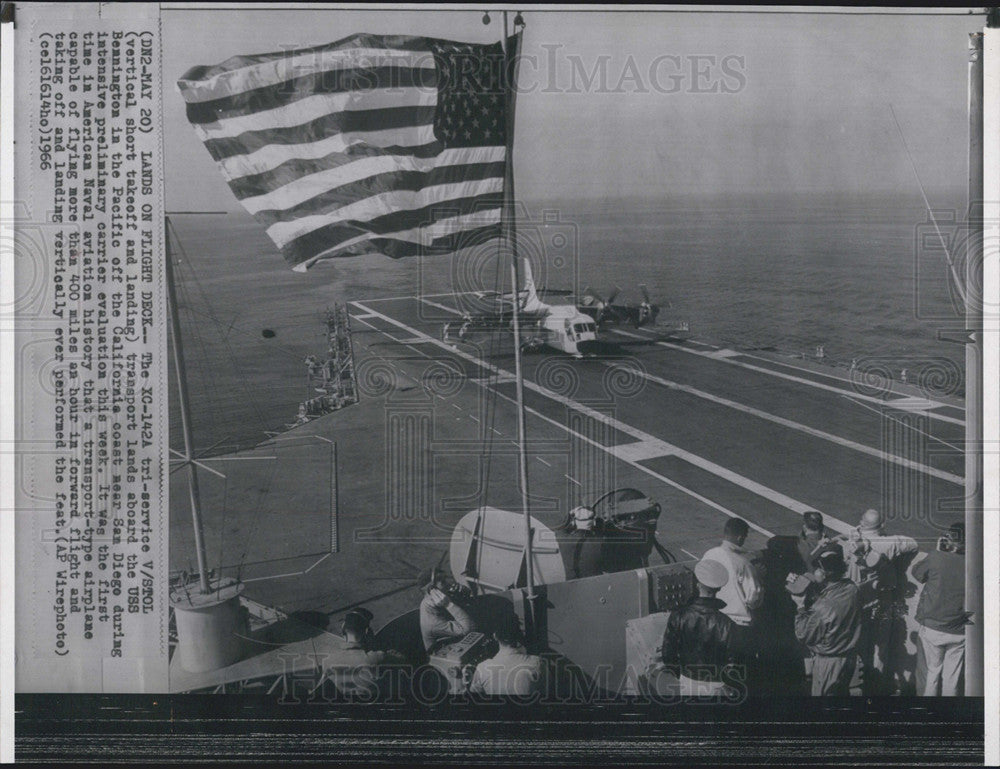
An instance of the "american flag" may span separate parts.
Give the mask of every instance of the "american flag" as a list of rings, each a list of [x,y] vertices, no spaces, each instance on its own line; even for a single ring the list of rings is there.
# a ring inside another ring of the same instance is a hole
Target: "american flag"
[[[333,43],[311,48],[231,58],[216,66],[194,66],[178,82],[189,120],[239,201],[265,228],[288,262],[300,272],[323,259],[379,252],[394,258],[423,254],[447,253],[499,235],[506,159],[505,67],[502,44],[471,44],[422,37],[358,34]],[[516,53],[516,36],[509,39],[509,50]]]

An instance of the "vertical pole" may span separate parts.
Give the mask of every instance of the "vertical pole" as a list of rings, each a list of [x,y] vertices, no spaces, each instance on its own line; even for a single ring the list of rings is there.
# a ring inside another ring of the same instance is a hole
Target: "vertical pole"
[[[982,370],[983,297],[976,287],[982,286],[983,166],[983,33],[971,33],[969,40],[968,94],[969,138],[968,161],[968,227],[965,282],[966,290],[966,328],[971,337],[966,343],[965,375],[966,379],[966,450],[965,473],[966,576],[965,599],[966,610],[972,613],[974,624],[966,626],[965,695],[982,696],[984,692],[984,626],[983,603],[984,543],[982,474],[983,470],[982,441]]]
[[[532,606],[535,594],[532,547],[533,534],[528,500],[529,496],[526,443],[526,433],[520,336],[519,298],[520,282],[515,223],[513,161],[514,104],[515,100],[514,79],[516,64],[511,62],[507,38],[508,12],[503,10],[503,26],[501,41],[504,54],[503,78],[505,93],[506,138],[504,200],[502,211],[504,236],[511,258],[512,295],[513,299],[513,322],[518,438],[518,456],[521,497],[525,529],[525,553],[528,596]]]
[[[339,553],[339,476],[338,443],[334,442],[332,445],[332,463],[331,518],[331,552],[335,553]]]
[[[182,424],[182,430],[189,475],[189,492],[196,553],[201,593],[209,594],[211,590],[208,578],[200,504],[200,497],[197,468],[193,461],[194,453],[189,400],[179,318],[172,263],[169,217],[165,217],[166,273],[167,291],[171,323],[172,349],[174,359]]]

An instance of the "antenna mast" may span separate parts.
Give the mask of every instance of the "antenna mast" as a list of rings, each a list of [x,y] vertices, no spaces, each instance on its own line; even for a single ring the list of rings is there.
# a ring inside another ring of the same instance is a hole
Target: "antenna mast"
[[[969,143],[968,153],[968,224],[964,298],[966,316],[965,371],[966,432],[965,483],[966,570],[965,609],[974,615],[973,624],[966,626],[966,661],[965,692],[966,696],[984,696],[984,626],[987,620],[983,613],[984,603],[984,568],[983,443],[983,369],[983,305],[986,296],[976,289],[983,286],[984,168],[984,103],[983,32],[976,32],[969,35],[968,94]]]
[[[504,200],[502,211],[503,219],[503,233],[511,258],[513,309],[513,322],[518,438],[518,458],[520,487],[525,529],[525,546],[526,580],[532,627],[534,623],[534,608],[535,590],[532,545],[533,534],[529,504],[526,434],[520,336],[520,274],[516,241],[516,228],[514,200],[513,156],[514,110],[516,93],[514,86],[517,64],[516,55],[512,56],[507,37],[508,21],[508,11],[503,11],[503,25],[501,40],[504,56],[503,80],[505,93],[506,137]],[[523,27],[523,20],[518,13],[514,23],[515,30],[519,21]]]
[[[173,270],[172,259],[169,216],[165,216],[164,221],[166,254],[165,265],[168,301],[171,324],[172,348],[175,366],[185,454],[184,459],[188,466],[189,476],[189,493],[200,587],[202,593],[207,594],[211,592],[209,581],[205,550],[197,467],[194,461],[194,446],[191,423],[190,403],[188,397],[185,361],[183,353],[181,331]]]

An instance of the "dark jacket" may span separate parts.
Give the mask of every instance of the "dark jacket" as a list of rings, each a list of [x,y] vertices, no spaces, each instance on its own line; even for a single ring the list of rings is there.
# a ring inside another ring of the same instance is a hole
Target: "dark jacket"
[[[583,578],[602,574],[602,560],[603,538],[600,532],[593,530],[575,530],[567,537],[561,548],[566,566],[567,578],[572,579]]]
[[[720,681],[722,668],[734,661],[737,653],[737,638],[738,630],[734,622],[720,610],[726,604],[715,598],[697,597],[683,608],[673,611],[668,619],[661,649],[663,663],[668,666],[680,666],[680,672],[692,678],[700,678],[706,674],[697,671],[700,666],[702,670],[708,669],[711,680]],[[688,671],[689,667],[696,669]]]
[[[821,586],[810,608],[799,609],[795,618],[795,633],[799,641],[806,645],[813,654],[824,656],[843,656],[856,651],[861,633],[861,606],[858,586],[848,579],[843,578]]]
[[[925,585],[921,594],[915,615],[916,621],[926,627],[946,633],[963,634],[966,623],[966,615],[964,609],[965,587],[965,554],[934,551],[912,569],[914,578]]]

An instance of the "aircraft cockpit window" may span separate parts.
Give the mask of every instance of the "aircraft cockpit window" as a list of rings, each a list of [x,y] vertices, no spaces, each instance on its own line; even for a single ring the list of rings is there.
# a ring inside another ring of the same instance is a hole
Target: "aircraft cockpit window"
[[[593,324],[585,323],[579,323],[575,325],[575,329],[578,334],[589,332],[594,334],[595,328]]]

